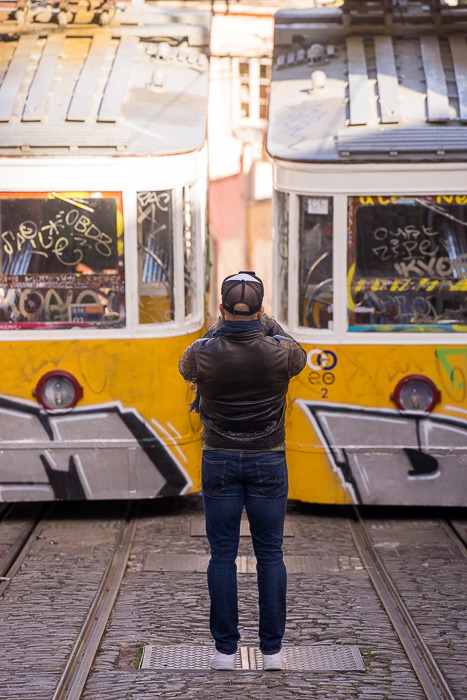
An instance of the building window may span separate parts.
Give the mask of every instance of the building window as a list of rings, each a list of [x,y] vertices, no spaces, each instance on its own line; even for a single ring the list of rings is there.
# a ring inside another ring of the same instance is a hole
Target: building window
[[[271,58],[234,58],[232,67],[236,93],[236,97],[234,101],[235,121],[247,120],[262,121],[267,120],[271,73]]]

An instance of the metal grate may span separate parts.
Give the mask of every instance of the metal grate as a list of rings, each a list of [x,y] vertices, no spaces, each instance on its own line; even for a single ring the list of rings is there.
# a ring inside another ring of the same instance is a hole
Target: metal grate
[[[357,646],[332,645],[334,646],[317,646],[283,647],[286,671],[301,671],[305,670],[318,672],[329,671],[364,671],[365,667]],[[144,647],[139,669],[152,670],[210,670],[210,660],[214,652],[214,647],[197,645],[149,645]],[[254,647],[240,647],[237,652],[235,662],[235,670],[262,670],[262,655],[259,649]]]
[[[396,155],[400,153],[416,153],[425,152],[438,153],[467,151],[467,129],[463,127],[446,127],[432,126],[428,127],[415,127],[362,129],[358,127],[347,130],[339,130],[335,144],[340,155],[355,153],[387,153]]]
[[[104,125],[95,126],[83,124],[52,125],[30,124],[23,126],[16,124],[0,124],[0,148],[25,147],[39,148],[56,147],[109,147],[121,149],[128,147],[130,138],[130,130],[126,127],[120,127]]]
[[[210,556],[206,555],[188,554],[179,555],[153,553],[148,553],[145,559],[144,570],[149,571],[167,571],[206,572]]]
[[[206,537],[205,523],[204,519],[200,519],[196,518],[191,520],[190,525],[190,537]],[[240,529],[240,537],[249,537],[250,535],[249,524],[247,519],[242,519]],[[284,537],[295,537],[291,524],[286,519],[284,526]]]
[[[349,561],[344,563],[336,558],[300,555],[285,555],[284,560],[289,574],[327,574],[334,572],[363,569],[359,559],[357,563]],[[210,555],[186,554],[178,555],[158,553],[148,553],[145,558],[144,571],[178,571],[198,573],[206,571]],[[238,574],[251,573],[256,573],[256,557],[241,555],[236,560]]]

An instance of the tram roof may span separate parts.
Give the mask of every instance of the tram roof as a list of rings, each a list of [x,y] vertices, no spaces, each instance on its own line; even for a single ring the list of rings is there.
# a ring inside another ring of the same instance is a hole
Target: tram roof
[[[407,3],[399,2],[398,12],[387,13],[386,2],[374,3],[348,3],[341,9],[289,10],[278,12],[275,17],[275,41],[269,111],[267,151],[274,158],[289,161],[308,162],[467,161],[467,7],[429,7],[427,3]],[[352,13],[351,4],[367,7]]]
[[[206,138],[210,13],[165,11],[145,7],[141,13],[129,7],[125,11],[116,13],[110,24],[95,23],[95,12],[83,12],[84,22],[77,16],[63,28],[48,8],[36,6],[36,13],[20,28],[11,13],[0,18],[0,155],[48,155],[77,154],[162,155],[192,152],[201,148]]]

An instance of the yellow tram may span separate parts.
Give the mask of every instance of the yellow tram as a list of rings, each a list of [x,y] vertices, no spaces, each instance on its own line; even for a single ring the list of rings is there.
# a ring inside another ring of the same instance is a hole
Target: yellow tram
[[[313,502],[394,505],[466,506],[467,500],[467,140],[467,8],[428,3],[367,3],[345,3],[341,9],[281,11],[275,17],[275,41],[267,146],[274,165],[274,316],[308,351],[308,366],[291,385],[286,427],[291,497]]]
[[[146,498],[185,493],[199,488],[200,425],[188,412],[190,391],[181,389],[177,365],[184,348],[200,334],[204,323],[206,198],[207,186],[206,127],[210,14],[187,11],[162,12],[140,5],[120,10],[112,3],[58,3],[45,5],[37,3],[3,3],[0,12],[0,332],[2,371],[0,395],[0,501],[72,499]]]

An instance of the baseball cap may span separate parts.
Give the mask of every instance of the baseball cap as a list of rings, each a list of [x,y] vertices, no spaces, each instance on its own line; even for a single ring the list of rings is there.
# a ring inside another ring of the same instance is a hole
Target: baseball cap
[[[222,284],[221,291],[222,303],[225,309],[230,313],[234,315],[248,316],[258,312],[261,308],[264,292],[263,284],[260,278],[256,276],[255,271],[240,271],[239,273],[226,277]],[[248,307],[248,311],[239,311],[234,309],[235,305],[240,303],[244,304]]]

